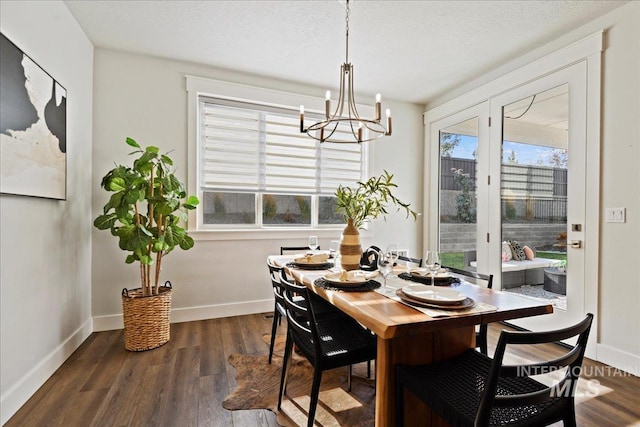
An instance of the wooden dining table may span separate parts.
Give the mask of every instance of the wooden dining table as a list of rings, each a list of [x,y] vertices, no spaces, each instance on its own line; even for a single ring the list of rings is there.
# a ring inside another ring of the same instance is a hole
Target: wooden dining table
[[[327,270],[307,270],[286,266],[292,258],[273,256],[272,261],[285,267],[286,271],[299,282],[305,284],[309,289],[353,318],[377,335],[375,426],[388,427],[395,425],[395,366],[399,364],[410,365],[428,364],[452,358],[475,346],[475,325],[552,313],[553,305],[507,292],[492,290],[461,281],[453,285],[457,290],[473,300],[494,306],[495,310],[489,312],[462,314],[458,313],[442,317],[433,317],[377,292],[350,292],[326,289],[315,285],[315,281],[327,274]],[[412,395],[406,394],[404,408],[406,425],[435,426],[447,426],[446,422],[431,412],[428,407]]]

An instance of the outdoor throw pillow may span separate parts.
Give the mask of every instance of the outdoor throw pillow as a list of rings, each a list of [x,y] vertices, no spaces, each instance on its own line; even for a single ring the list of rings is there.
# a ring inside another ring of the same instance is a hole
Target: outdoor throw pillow
[[[509,242],[503,240],[502,245],[502,261],[508,261],[512,259],[512,251]]]
[[[535,258],[535,254],[533,250],[529,247],[528,246],[524,246],[523,249],[524,252],[527,260],[532,260]]]
[[[522,247],[522,246],[519,242],[515,241],[511,240],[513,241],[509,241],[509,243],[511,247],[512,255],[514,260],[519,261],[525,260],[527,259]]]

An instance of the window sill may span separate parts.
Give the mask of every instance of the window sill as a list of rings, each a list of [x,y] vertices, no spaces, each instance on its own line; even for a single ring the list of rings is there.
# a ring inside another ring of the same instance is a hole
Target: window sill
[[[262,240],[285,239],[307,239],[309,235],[315,235],[322,239],[339,239],[344,228],[343,226],[338,228],[331,228],[277,229],[238,229],[232,230],[228,229],[206,230],[191,230],[187,233],[196,241],[213,241]],[[360,230],[361,237],[369,237],[373,236],[373,230]]]

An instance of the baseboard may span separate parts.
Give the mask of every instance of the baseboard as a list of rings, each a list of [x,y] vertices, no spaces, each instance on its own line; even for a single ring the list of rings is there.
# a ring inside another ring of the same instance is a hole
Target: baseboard
[[[237,303],[221,304],[172,309],[171,314],[171,323],[177,323],[226,317],[268,312],[273,310],[273,299],[260,300]],[[116,315],[99,316],[93,317],[93,327],[95,332],[102,331],[121,329],[123,328],[122,314],[114,314]]]
[[[633,375],[640,377],[640,356],[623,351],[603,344],[597,344],[597,355],[598,361]]]
[[[0,425],[4,425],[51,376],[82,343],[89,337],[93,330],[92,318],[89,318],[62,343],[45,357],[34,367],[28,372],[13,386],[0,397]]]

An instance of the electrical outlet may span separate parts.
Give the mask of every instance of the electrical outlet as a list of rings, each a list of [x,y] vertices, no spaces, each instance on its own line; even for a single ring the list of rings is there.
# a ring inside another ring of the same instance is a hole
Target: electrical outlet
[[[606,223],[626,223],[626,208],[622,207],[623,208],[606,208]]]

